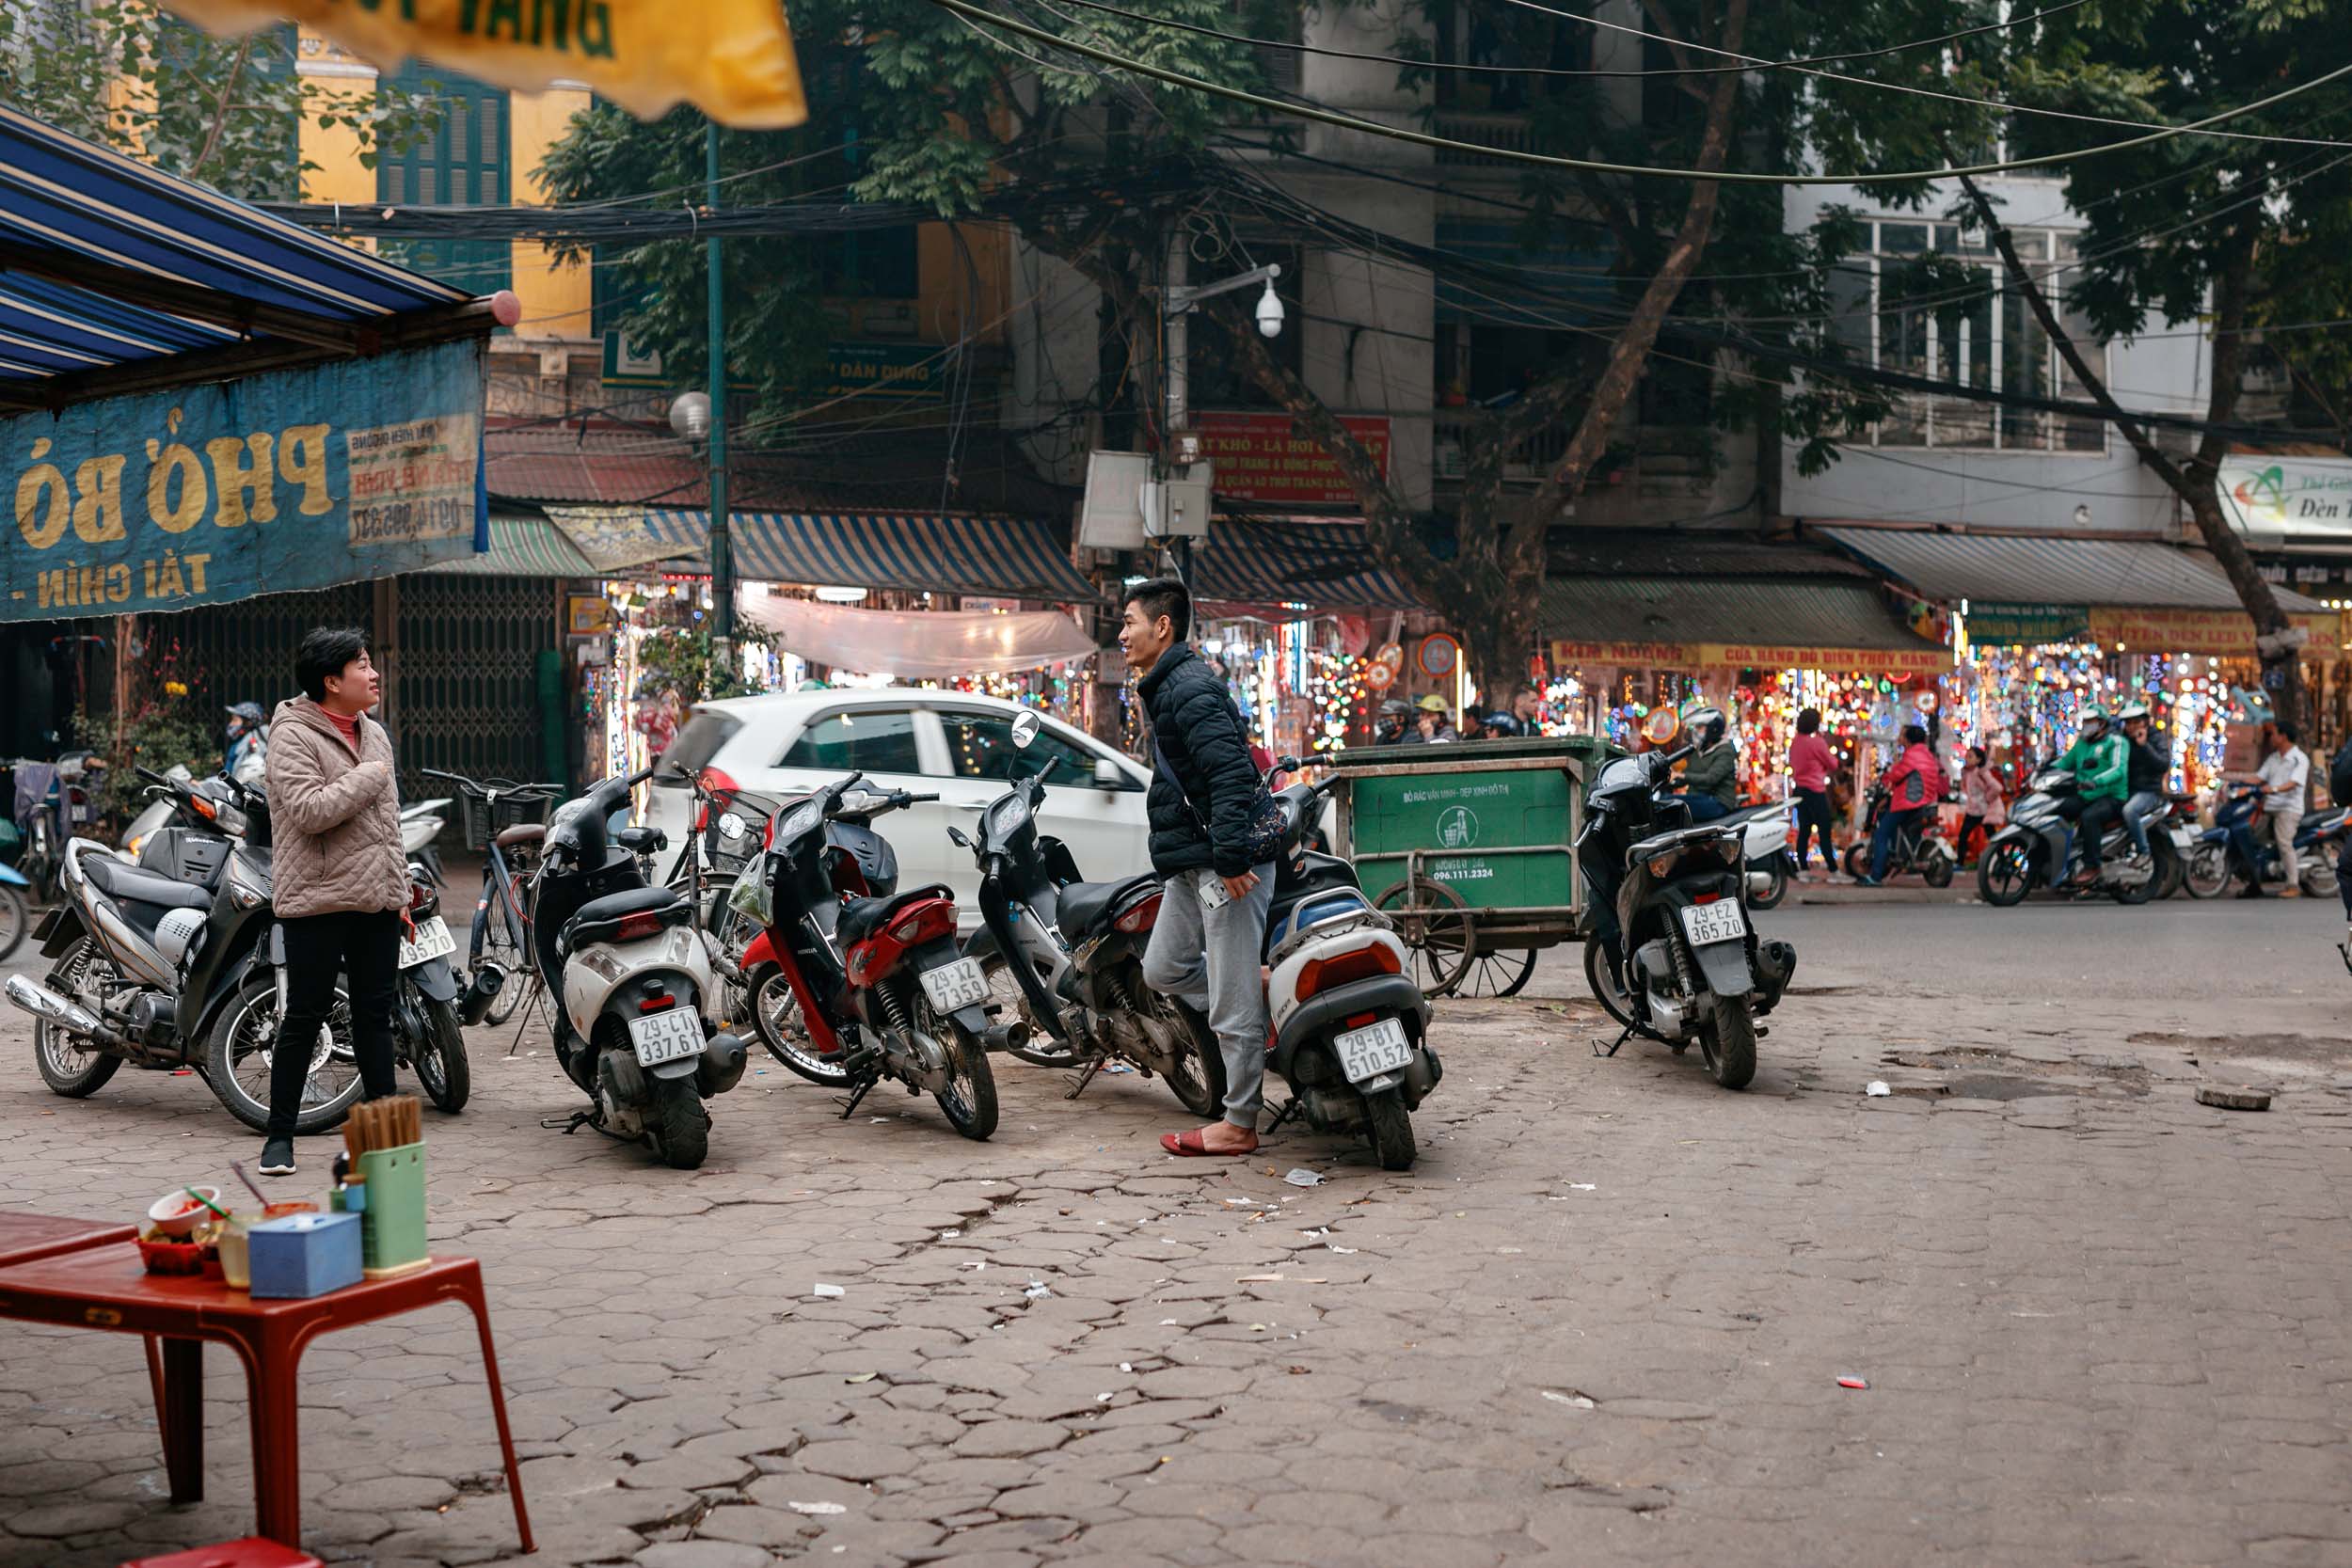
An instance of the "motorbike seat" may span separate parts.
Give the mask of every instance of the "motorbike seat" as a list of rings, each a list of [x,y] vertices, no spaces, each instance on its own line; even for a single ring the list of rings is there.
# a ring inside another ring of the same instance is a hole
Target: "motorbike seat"
[[[662,926],[686,925],[693,919],[693,907],[669,887],[636,888],[593,899],[577,911],[559,935],[559,952],[566,955],[582,944],[613,937],[623,918],[650,913],[660,917]]]
[[[1057,905],[1057,920],[1064,932],[1073,936],[1090,931],[1104,922],[1112,910],[1120,905],[1131,891],[1158,882],[1155,874],[1144,873],[1119,881],[1075,882],[1059,888]]]
[[[495,841],[500,848],[508,850],[525,847],[537,847],[544,839],[547,831],[544,824],[524,823],[512,826],[497,833]]]
[[[1780,816],[1785,815],[1788,808],[1786,801],[1769,801],[1745,806],[1736,807],[1715,820],[1717,824],[1744,823],[1765,816]]]
[[[837,930],[844,948],[865,941],[883,927],[903,910],[914,904],[936,898],[954,899],[953,890],[944,885],[932,885],[881,897],[860,897],[848,900],[842,905]]]
[[[116,899],[140,903],[162,909],[210,908],[212,896],[204,888],[143,870],[127,863],[98,855],[86,855],[81,863],[90,882],[102,892]]]

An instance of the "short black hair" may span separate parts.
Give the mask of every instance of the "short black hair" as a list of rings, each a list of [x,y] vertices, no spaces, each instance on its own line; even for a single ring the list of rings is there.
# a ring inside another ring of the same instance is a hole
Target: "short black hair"
[[[2275,726],[2278,733],[2285,736],[2291,744],[2299,744],[2300,736],[2299,727],[2294,721],[2281,719],[2275,721]]]
[[[1797,734],[1809,735],[1817,733],[1820,727],[1821,716],[1818,708],[1808,706],[1800,711],[1796,723]]]
[[[1156,578],[1125,588],[1120,602],[1122,612],[1128,604],[1137,604],[1148,622],[1166,616],[1170,621],[1172,639],[1181,642],[1189,637],[1192,616],[1190,594],[1184,583],[1173,578]]]
[[[1928,738],[1928,730],[1917,722],[1904,725],[1901,733],[1903,741],[1907,744],[1925,744]]]
[[[297,646],[295,660],[295,679],[306,696],[314,702],[323,702],[326,695],[325,683],[327,678],[341,676],[345,669],[367,651],[366,634],[356,628],[320,626],[306,632]]]

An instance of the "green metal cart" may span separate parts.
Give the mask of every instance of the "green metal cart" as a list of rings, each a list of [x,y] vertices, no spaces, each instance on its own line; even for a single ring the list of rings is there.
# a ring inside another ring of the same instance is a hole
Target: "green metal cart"
[[[1394,919],[1413,954],[1417,980],[1427,995],[1509,996],[1526,985],[1540,949],[1578,937],[1584,930],[1584,905],[1575,852],[1586,784],[1614,750],[1597,737],[1579,736],[1347,750],[1326,758],[1338,777],[1339,852],[1350,858],[1375,905]]]

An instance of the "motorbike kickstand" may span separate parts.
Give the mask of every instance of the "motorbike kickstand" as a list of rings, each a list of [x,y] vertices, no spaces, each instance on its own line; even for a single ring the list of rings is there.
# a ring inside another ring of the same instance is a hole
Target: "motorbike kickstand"
[[[1301,1107],[1302,1101],[1298,1097],[1292,1097],[1282,1107],[1274,1119],[1264,1130],[1264,1135],[1269,1135],[1293,1118]]]
[[[841,1114],[841,1118],[845,1119],[853,1115],[865,1097],[881,1081],[878,1076],[868,1078],[857,1086],[848,1100]]]
[[[543,1128],[561,1131],[564,1135],[570,1135],[584,1126],[595,1127],[597,1112],[593,1109],[573,1112],[567,1117],[543,1118],[540,1124]]]
[[[1089,1060],[1075,1084],[1064,1096],[1065,1100],[1074,1100],[1088,1087],[1093,1078],[1110,1059],[1108,1053],[1100,1053]]]

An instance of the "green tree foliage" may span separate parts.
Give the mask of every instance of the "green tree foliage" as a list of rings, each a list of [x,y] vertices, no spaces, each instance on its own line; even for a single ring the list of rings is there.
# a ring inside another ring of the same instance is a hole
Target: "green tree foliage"
[[[0,6],[0,103],[76,135],[246,199],[299,200],[301,176],[318,166],[299,154],[299,126],[306,120],[356,133],[361,164],[372,168],[381,152],[404,150],[432,134],[437,122],[429,102],[387,84],[332,89],[297,74],[294,29],[289,25],[231,40],[213,38],[143,0],[92,0],[83,6],[16,3]]]

